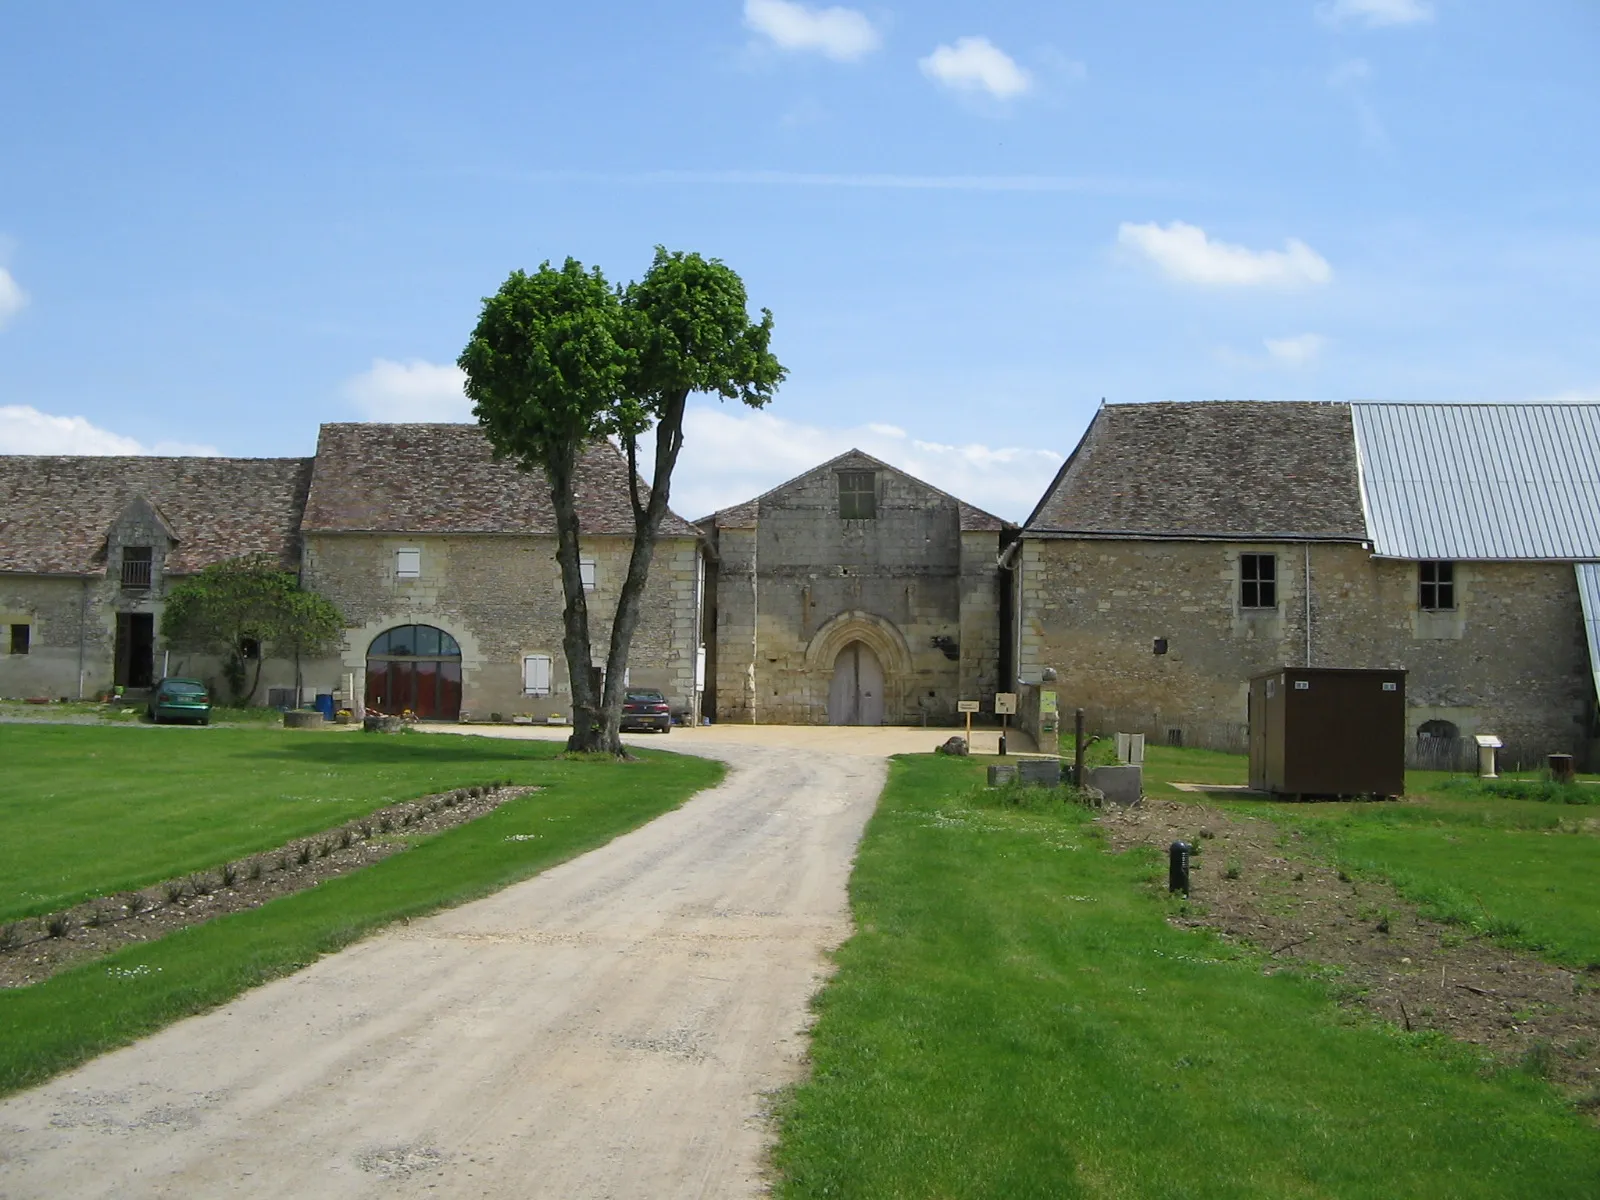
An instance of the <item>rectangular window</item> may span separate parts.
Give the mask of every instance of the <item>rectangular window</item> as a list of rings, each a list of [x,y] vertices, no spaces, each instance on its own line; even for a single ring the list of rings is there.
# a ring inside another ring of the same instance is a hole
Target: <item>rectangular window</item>
[[[524,692],[530,696],[548,696],[551,692],[551,673],[552,659],[547,655],[530,655],[523,658]]]
[[[1450,561],[1421,561],[1419,565],[1419,607],[1426,611],[1449,611],[1455,609],[1454,586],[1454,564]]]
[[[596,561],[591,559],[580,559],[580,575],[584,591],[596,591]]]
[[[1277,605],[1276,588],[1276,555],[1247,553],[1240,555],[1240,606],[1245,609],[1275,609]]]
[[[10,629],[10,653],[16,655],[25,655],[29,653],[31,644],[31,626],[27,624],[11,624]]]
[[[130,590],[142,590],[150,588],[152,572],[152,547],[124,547],[122,552],[121,571],[121,587]]]
[[[401,579],[416,579],[420,577],[420,549],[401,549],[396,551],[396,578]]]
[[[838,473],[840,517],[847,520],[876,519],[876,473],[872,471],[842,471]]]

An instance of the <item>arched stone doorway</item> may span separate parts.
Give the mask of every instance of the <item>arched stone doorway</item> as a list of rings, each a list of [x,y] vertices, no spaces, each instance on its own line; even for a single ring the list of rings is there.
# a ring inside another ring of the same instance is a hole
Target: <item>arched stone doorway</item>
[[[837,615],[821,626],[806,647],[805,658],[811,719],[816,722],[862,724],[896,723],[906,719],[906,691],[913,676],[911,655],[903,635],[891,621],[872,613],[854,609]],[[854,704],[854,720],[845,715]],[[862,701],[869,705],[863,713]]]
[[[402,625],[386,631],[373,640],[367,652],[365,706],[393,716],[409,711],[421,719],[457,720],[461,705],[461,650],[455,639],[444,631],[429,625]]]
[[[861,640],[851,642],[840,650],[835,661],[829,694],[828,718],[831,725],[883,725],[885,684],[883,667],[873,649]]]

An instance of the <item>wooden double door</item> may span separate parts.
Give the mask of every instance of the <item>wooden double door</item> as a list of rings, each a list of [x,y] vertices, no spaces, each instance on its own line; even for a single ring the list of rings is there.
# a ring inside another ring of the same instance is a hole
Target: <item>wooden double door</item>
[[[829,723],[835,725],[882,725],[884,718],[884,693],[885,681],[882,665],[873,650],[863,642],[854,641],[841,650],[836,660],[829,693],[828,712]]]

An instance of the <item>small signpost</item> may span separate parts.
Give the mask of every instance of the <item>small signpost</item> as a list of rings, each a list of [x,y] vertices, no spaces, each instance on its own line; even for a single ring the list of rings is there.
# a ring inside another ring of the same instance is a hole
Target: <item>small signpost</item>
[[[1009,715],[1014,715],[1017,710],[1017,693],[996,693],[994,703],[994,712],[1002,718],[1002,729],[999,739],[998,749],[1001,756],[1005,756],[1007,752],[1007,743],[1008,721]]]
[[[958,712],[965,714],[966,722],[966,739],[969,751],[971,747],[971,728],[972,714],[979,711],[981,705],[975,700],[958,700]]]

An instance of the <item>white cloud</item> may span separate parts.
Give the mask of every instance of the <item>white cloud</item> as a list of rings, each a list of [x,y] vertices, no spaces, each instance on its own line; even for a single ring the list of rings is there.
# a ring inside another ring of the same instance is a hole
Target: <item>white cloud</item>
[[[858,448],[967,501],[1009,519],[1022,520],[1033,507],[1063,460],[1061,454],[1042,448],[995,448],[975,443],[956,445],[918,439],[896,426],[878,423],[852,428],[828,428],[787,420],[762,411],[707,405],[689,408],[685,418],[685,442],[674,477],[671,506],[690,520],[749,499],[852,448]]]
[[[1030,74],[985,37],[961,37],[952,45],[941,45],[918,63],[926,76],[950,88],[965,91],[985,91],[997,99],[1006,100],[1027,92],[1033,84]]]
[[[1328,344],[1324,336],[1313,333],[1305,333],[1279,339],[1265,339],[1264,343],[1271,359],[1276,363],[1290,367],[1299,367],[1308,365],[1318,357]]]
[[[1334,0],[1318,6],[1316,12],[1325,24],[1336,25],[1357,22],[1370,28],[1405,25],[1431,22],[1435,16],[1433,5],[1427,0]]]
[[[1327,261],[1299,239],[1288,239],[1284,251],[1255,250],[1210,239],[1203,229],[1177,220],[1169,225],[1122,223],[1118,235],[1119,243],[1142,254],[1175,281],[1212,286],[1254,286],[1287,288],[1328,283],[1333,273]]]
[[[51,415],[25,405],[0,405],[0,453],[43,455],[106,455],[215,456],[219,451],[213,446],[173,442],[159,442],[147,447],[136,439],[101,428],[82,417],[64,417]]]
[[[388,422],[469,422],[473,420],[472,407],[464,392],[465,374],[453,364],[436,364],[421,360],[399,362],[376,358],[369,370],[347,381],[341,390],[365,420]]]
[[[838,6],[818,9],[785,0],[745,0],[744,19],[747,27],[765,36],[783,50],[814,51],[836,61],[849,62],[858,60],[875,50],[881,42],[880,34],[867,17],[857,10]]]
[[[29,302],[29,298],[7,269],[0,267],[0,328],[2,328]]]

